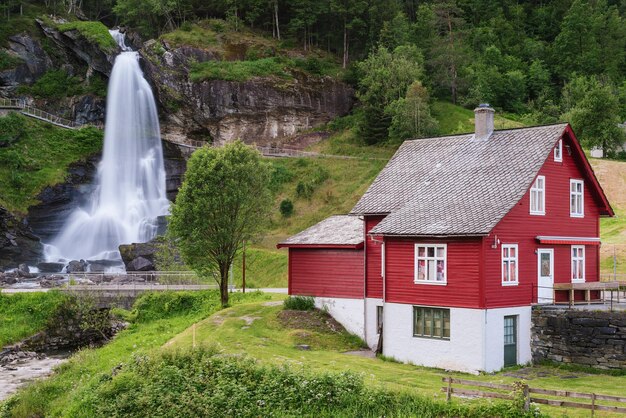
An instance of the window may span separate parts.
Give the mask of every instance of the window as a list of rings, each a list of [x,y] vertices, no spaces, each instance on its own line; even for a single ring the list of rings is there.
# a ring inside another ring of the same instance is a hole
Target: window
[[[570,180],[570,217],[584,217],[584,182],[581,180]]]
[[[538,176],[532,186],[530,192],[530,215],[545,215],[545,176]]]
[[[557,144],[554,149],[554,161],[557,162],[562,162],[562,139],[559,139],[558,143]]]
[[[518,244],[502,244],[502,285],[518,285]]]
[[[443,339],[450,339],[450,310],[448,309],[421,307],[417,307],[413,306],[413,333],[414,337],[423,337]]]
[[[572,282],[585,282],[585,246],[571,246],[571,261]]]
[[[380,334],[382,330],[383,324],[383,306],[377,306],[376,314],[377,334]]]
[[[415,283],[441,284],[446,285],[446,244],[415,244]]]

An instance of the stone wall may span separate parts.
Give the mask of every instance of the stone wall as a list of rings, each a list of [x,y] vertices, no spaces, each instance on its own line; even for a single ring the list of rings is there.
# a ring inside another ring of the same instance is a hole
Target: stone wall
[[[589,366],[601,369],[626,369],[626,312],[587,311],[560,309],[550,309],[535,307],[532,313],[532,330],[531,343],[533,362],[547,360],[556,362]]]

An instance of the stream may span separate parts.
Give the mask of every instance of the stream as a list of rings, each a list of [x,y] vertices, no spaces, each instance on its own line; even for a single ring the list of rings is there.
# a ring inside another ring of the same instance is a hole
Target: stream
[[[20,360],[13,364],[0,365],[0,401],[5,400],[15,393],[22,387],[35,380],[47,377],[51,374],[54,368],[68,360],[69,353],[61,353],[40,358],[28,358]]]

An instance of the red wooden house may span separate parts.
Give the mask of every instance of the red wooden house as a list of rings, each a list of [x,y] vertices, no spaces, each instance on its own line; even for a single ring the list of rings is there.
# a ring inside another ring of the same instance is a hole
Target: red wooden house
[[[530,321],[532,304],[554,302],[553,283],[599,281],[599,216],[612,216],[613,212],[570,126],[563,124],[495,131],[493,127],[493,109],[481,105],[476,111],[476,132],[469,134],[405,141],[350,213],[362,219],[364,247],[359,275],[362,293],[355,292],[354,276],[346,284],[351,290],[349,296],[338,287],[322,289],[325,280],[343,283],[335,268],[342,263],[333,258],[321,259],[306,266],[290,253],[290,293],[318,296],[319,305],[326,304],[332,313],[341,306],[344,311],[352,310],[351,318],[362,318],[349,324],[349,329],[365,338],[371,347],[377,342],[379,328],[384,334],[384,354],[414,364],[468,371],[494,371],[506,365],[530,363]],[[307,282],[307,288],[294,287],[296,282]],[[327,271],[323,280],[319,270]],[[324,229],[324,222],[315,226]]]

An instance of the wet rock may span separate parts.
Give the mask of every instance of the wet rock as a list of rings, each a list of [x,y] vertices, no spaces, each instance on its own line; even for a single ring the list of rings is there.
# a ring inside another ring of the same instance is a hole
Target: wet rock
[[[0,270],[5,270],[11,268],[15,268],[21,263],[27,262],[35,264],[42,258],[43,248],[39,238],[33,234],[29,227],[24,222],[20,221],[5,209],[0,206]]]
[[[19,277],[29,277],[30,275],[30,269],[28,265],[24,263],[18,265],[17,272]]]
[[[74,273],[85,272],[87,267],[87,263],[83,260],[73,260],[68,263],[68,264],[66,268],[66,273]]]
[[[90,264],[89,262],[89,272],[94,273],[100,273],[104,272],[106,267],[104,264],[91,262]]]
[[[49,276],[45,276],[41,277],[39,281],[39,285],[43,288],[53,288],[62,286],[68,280],[64,277],[62,276],[58,276],[53,275]]]
[[[77,103],[74,106],[74,120],[80,124],[96,124],[103,123],[106,106],[106,99],[97,97],[91,95],[87,95],[79,98]]]
[[[128,271],[153,271],[155,268],[153,262],[143,257],[137,257],[130,262],[127,267]]]
[[[8,285],[12,285],[18,282],[17,274],[15,273],[4,273],[0,272],[0,287],[6,286]]]
[[[37,267],[41,273],[60,273],[63,269],[65,265],[64,263],[56,262],[42,262],[37,264]]]

